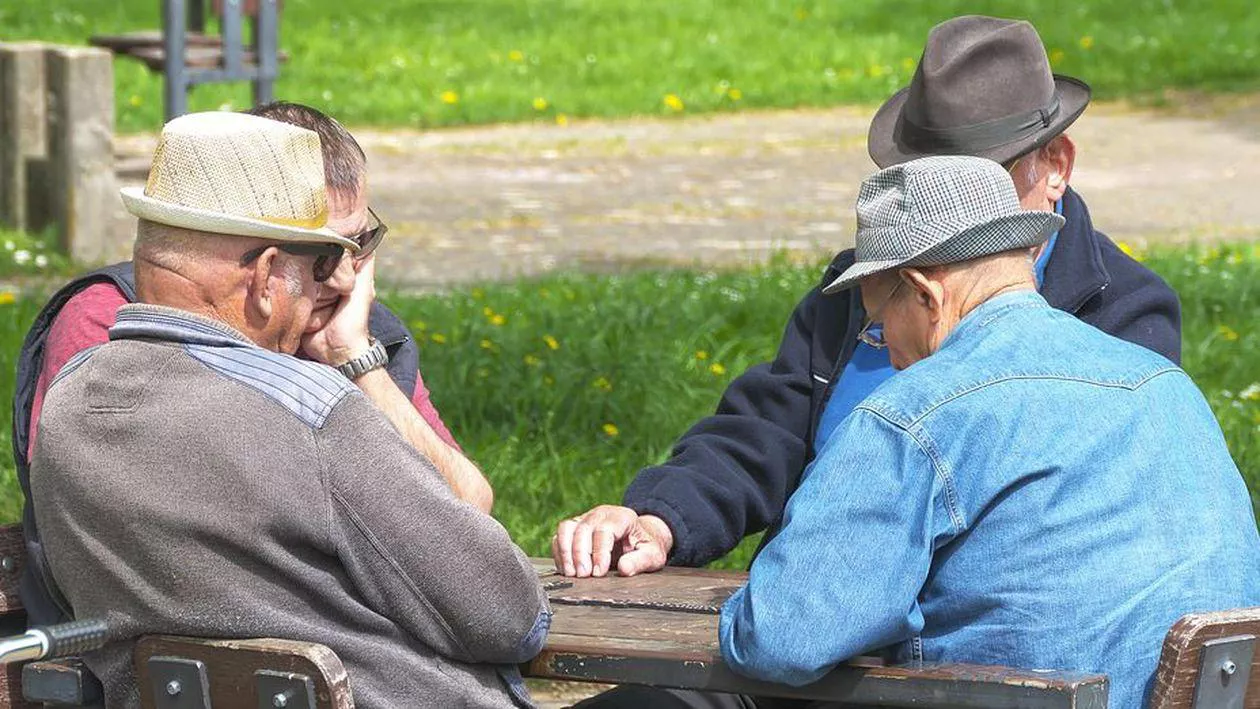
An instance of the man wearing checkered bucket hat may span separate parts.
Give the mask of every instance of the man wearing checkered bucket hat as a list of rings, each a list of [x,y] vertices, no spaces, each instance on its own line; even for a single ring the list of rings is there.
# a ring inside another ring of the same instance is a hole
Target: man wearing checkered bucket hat
[[[787,505],[784,526],[753,561],[748,582],[722,607],[720,638],[723,657],[733,669],[756,678],[800,685],[813,681],[849,657],[881,650],[900,662],[920,659],[1107,673],[1112,707],[1145,707],[1165,633],[1185,613],[1260,604],[1260,542],[1248,493],[1208,404],[1183,370],[1152,351],[1116,338],[1050,306],[1036,290],[1033,253],[1065,220],[1050,211],[1021,210],[1012,180],[998,163],[975,157],[927,157],[889,167],[863,182],[857,202],[856,260],[823,289],[828,294],[858,287],[868,318],[858,337],[874,348],[886,348],[899,372],[859,403],[830,436]]]
[[[107,343],[71,358],[47,390],[30,472],[31,499],[52,579],[76,616],[107,619],[113,642],[84,659],[105,684],[110,707],[140,706],[130,647],[136,636],[154,633],[218,637],[279,637],[327,644],[348,669],[356,707],[529,706],[529,698],[516,665],[538,653],[551,618],[536,572],[500,524],[456,494],[434,465],[401,435],[360,384],[384,376],[385,355],[378,346],[366,347],[336,367],[292,357],[302,343],[324,282],[360,244],[327,226],[329,212],[319,136],[293,125],[244,114],[215,112],[182,116],[165,125],[145,188],[124,188],[123,202],[140,220],[134,251],[137,303],[121,306]],[[345,308],[359,308],[365,344],[370,289],[356,288]]]

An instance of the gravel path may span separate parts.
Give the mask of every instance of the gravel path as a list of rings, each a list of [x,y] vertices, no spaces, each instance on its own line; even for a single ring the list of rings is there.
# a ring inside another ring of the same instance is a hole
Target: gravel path
[[[645,119],[553,125],[515,125],[427,132],[355,131],[370,157],[372,202],[391,227],[390,240],[381,253],[383,278],[401,286],[423,289],[572,268],[609,271],[640,264],[727,265],[759,262],[778,249],[801,254],[829,254],[852,243],[853,203],[859,181],[874,169],[864,149],[870,107],[722,115],[673,120]],[[1072,184],[1086,197],[1098,226],[1116,238],[1140,245],[1157,241],[1260,237],[1260,201],[1253,194],[1260,177],[1260,95],[1177,101],[1181,109],[1137,110],[1117,105],[1093,105],[1071,131],[1080,149]],[[152,136],[119,139],[133,183],[140,179]],[[128,248],[131,221],[119,215],[119,254]]]

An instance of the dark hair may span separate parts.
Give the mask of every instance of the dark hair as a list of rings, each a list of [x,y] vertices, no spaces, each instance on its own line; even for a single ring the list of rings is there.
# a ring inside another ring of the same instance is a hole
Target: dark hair
[[[355,139],[340,123],[316,109],[300,104],[283,101],[277,101],[249,109],[250,114],[308,129],[318,134],[320,141],[326,182],[329,189],[352,195],[358,193],[366,165],[365,154]]]

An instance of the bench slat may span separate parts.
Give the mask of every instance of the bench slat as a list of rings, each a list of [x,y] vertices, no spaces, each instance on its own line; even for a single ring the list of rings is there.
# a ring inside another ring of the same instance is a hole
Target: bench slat
[[[1208,641],[1239,635],[1254,635],[1260,638],[1260,607],[1186,615],[1173,625],[1165,639],[1149,709],[1188,709],[1192,707],[1199,675],[1203,644]],[[1246,709],[1260,709],[1260,652],[1257,652],[1252,662],[1245,702]]]

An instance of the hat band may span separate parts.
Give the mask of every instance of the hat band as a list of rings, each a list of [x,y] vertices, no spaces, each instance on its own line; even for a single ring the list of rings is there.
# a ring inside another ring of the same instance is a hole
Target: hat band
[[[303,219],[266,216],[260,216],[258,220],[282,226],[303,228],[304,229],[316,229],[324,227],[327,223],[327,208],[319,210],[315,217]]]
[[[1056,90],[1049,105],[1043,108],[1004,117],[983,123],[949,128],[932,128],[916,124],[902,112],[902,137],[907,145],[922,152],[942,152],[956,154],[971,154],[981,152],[1031,136],[1049,127],[1061,111],[1059,92]]]

